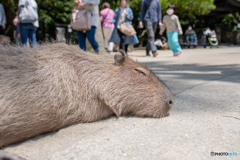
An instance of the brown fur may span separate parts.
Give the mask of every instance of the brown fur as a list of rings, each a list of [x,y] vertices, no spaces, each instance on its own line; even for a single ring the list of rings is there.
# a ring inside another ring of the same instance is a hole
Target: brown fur
[[[155,117],[162,117],[168,113],[173,104],[169,105],[169,101],[173,101],[173,96],[170,90],[147,68],[143,65],[130,59],[122,52],[115,55],[115,63],[113,56],[106,55],[106,56],[87,53],[81,50],[76,46],[71,46],[64,44],[57,43],[40,45],[32,49],[28,48],[14,47],[9,45],[5,46],[0,46],[0,147],[8,145],[40,134],[46,132],[53,131],[65,126],[78,122],[89,122],[96,121],[114,114],[118,116],[129,115]],[[124,58],[118,58],[118,56],[124,56]],[[145,75],[140,73],[144,71]]]

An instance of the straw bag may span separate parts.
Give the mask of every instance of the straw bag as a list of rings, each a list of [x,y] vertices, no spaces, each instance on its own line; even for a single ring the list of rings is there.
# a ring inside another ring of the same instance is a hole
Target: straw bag
[[[74,9],[72,13],[71,26],[72,28],[79,31],[87,31],[91,29],[92,20],[91,17],[91,12],[86,10],[79,10],[75,9],[75,11]]]
[[[119,30],[124,34],[130,36],[132,36],[136,34],[136,32],[133,26],[132,25],[125,22],[124,22],[122,23],[121,24]]]

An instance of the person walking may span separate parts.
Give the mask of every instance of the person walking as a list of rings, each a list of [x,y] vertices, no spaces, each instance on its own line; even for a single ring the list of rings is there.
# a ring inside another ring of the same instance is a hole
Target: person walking
[[[130,7],[127,7],[128,0],[121,0],[120,3],[120,7],[115,10],[115,14],[114,17],[110,22],[115,24],[115,27],[111,37],[109,41],[112,42],[116,43],[114,44],[119,44],[119,49],[123,49],[127,54],[128,46],[129,45],[134,45],[139,43],[139,41],[136,35],[130,36],[124,34],[118,29],[120,29],[120,25],[124,22],[129,23],[127,24],[132,24],[133,17],[134,19],[133,13]]]
[[[158,24],[161,29],[162,23],[162,18],[161,20],[162,14],[161,7],[159,1],[157,0],[143,0],[141,8],[140,17],[139,28],[143,28],[143,20],[145,28],[146,26],[148,38],[148,43],[146,47],[146,55],[149,56],[150,56],[150,52],[151,50],[154,57],[158,56],[157,49],[154,43],[155,39],[155,35]]]
[[[112,52],[113,51],[113,47],[114,43],[112,42],[109,43],[109,39],[110,39],[114,28],[114,24],[110,23],[109,24],[109,20],[112,20],[114,18],[114,14],[115,14],[113,10],[110,9],[110,4],[108,2],[104,2],[106,3],[103,3],[102,8],[103,6],[103,10],[100,13],[100,21],[102,22],[102,26],[104,38],[104,44],[105,48],[108,52]]]
[[[30,46],[37,45],[36,31],[39,26],[37,8],[38,10],[38,6],[35,0],[19,0],[19,2],[18,7],[19,5],[18,17],[14,19],[14,23],[19,23],[20,25],[20,32],[21,42],[23,46],[27,46],[28,38],[30,41]],[[30,12],[30,10],[27,11],[25,10],[30,8],[32,8],[30,17],[27,17],[30,19],[27,21],[32,21],[34,22],[29,22],[25,21],[24,17],[24,13]]]
[[[84,9],[92,12],[91,16],[92,22],[91,29],[87,31],[77,31],[77,35],[79,44],[79,46],[82,50],[86,51],[86,38],[87,38],[95,52],[96,52],[98,55],[100,50],[99,45],[95,39],[95,35],[96,29],[98,26],[98,12],[97,14],[98,9],[97,8],[100,2],[100,0],[83,0],[85,1],[76,0],[74,4],[76,8],[80,9],[78,10],[82,10]]]
[[[179,46],[178,35],[182,35],[182,30],[181,26],[179,22],[178,16],[174,14],[175,10],[175,6],[173,5],[169,5],[167,11],[166,11],[168,15],[165,15],[163,19],[163,25],[160,31],[160,35],[162,35],[166,28],[167,30],[168,44],[170,49],[173,51],[175,57],[181,55],[182,51],[180,44]]]
[[[2,4],[0,2],[0,35],[5,35],[6,21],[6,17],[4,8]]]

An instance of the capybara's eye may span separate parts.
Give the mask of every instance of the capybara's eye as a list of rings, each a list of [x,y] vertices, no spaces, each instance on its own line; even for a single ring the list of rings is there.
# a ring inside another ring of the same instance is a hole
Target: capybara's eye
[[[144,75],[145,76],[147,75],[142,71],[137,69],[133,69],[136,71]]]

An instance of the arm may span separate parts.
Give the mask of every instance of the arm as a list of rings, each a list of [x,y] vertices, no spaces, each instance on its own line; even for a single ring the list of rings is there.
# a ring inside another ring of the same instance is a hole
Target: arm
[[[104,17],[102,13],[100,11],[100,21],[103,22]]]
[[[145,1],[142,1],[142,3],[140,15],[140,22],[143,22],[143,20],[145,13],[146,8],[145,3]]]
[[[81,10],[88,6],[97,6],[100,2],[100,0],[86,0],[86,2],[84,3],[79,4],[78,1],[79,0],[75,0],[74,4],[76,5],[74,6]]]
[[[160,31],[160,35],[162,35],[166,28],[166,21],[163,17],[163,24]]]
[[[128,10],[126,18],[130,19],[128,20],[133,20],[134,16],[133,17],[133,13],[131,9],[132,8],[128,8]]]
[[[118,7],[115,11],[114,17],[111,21],[111,23],[116,23],[117,15],[119,14],[119,10]]]
[[[3,5],[1,5],[1,8],[3,20],[3,24],[6,24],[6,18],[5,11]]]
[[[183,33],[182,28],[179,21],[178,17],[176,17],[176,21],[178,29],[179,35],[182,35]]]
[[[84,2],[85,6],[94,6],[99,5],[100,1],[101,0],[87,0],[85,4]]]
[[[159,1],[157,1],[158,5],[158,11],[157,9],[158,15],[158,22],[162,22],[162,12],[161,7]]]

